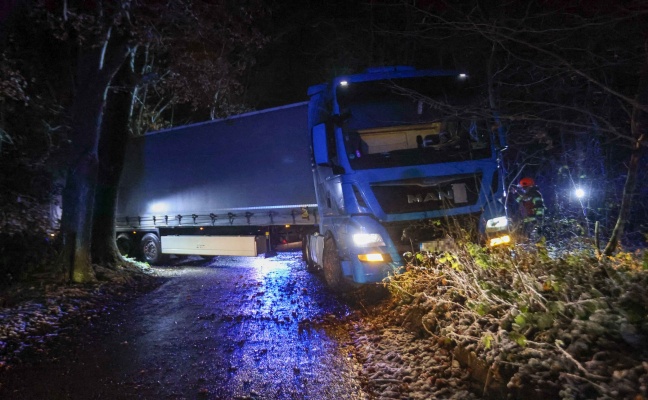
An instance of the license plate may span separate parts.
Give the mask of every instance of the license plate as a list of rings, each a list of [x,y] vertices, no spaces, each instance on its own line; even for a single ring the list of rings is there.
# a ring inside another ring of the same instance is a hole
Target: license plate
[[[420,245],[420,251],[425,252],[445,252],[443,251],[453,252],[457,250],[457,246],[454,240],[448,237],[448,238],[430,241],[422,242]]]

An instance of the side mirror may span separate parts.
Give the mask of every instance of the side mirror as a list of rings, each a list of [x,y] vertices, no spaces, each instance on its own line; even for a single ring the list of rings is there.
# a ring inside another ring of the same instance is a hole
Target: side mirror
[[[330,163],[329,157],[326,127],[325,123],[320,123],[322,124],[315,125],[312,129],[313,150],[315,162],[318,165],[329,165]]]

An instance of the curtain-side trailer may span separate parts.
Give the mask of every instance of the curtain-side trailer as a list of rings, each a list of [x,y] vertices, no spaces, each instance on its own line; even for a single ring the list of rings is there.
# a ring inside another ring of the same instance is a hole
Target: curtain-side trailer
[[[116,215],[117,241],[122,252],[140,256],[147,262],[160,263],[166,255],[220,255],[253,256],[269,251],[281,239],[293,240],[316,230],[317,212],[307,131],[307,103],[299,103],[215,121],[194,124],[152,133],[132,139],[127,147],[126,161],[120,183]]]

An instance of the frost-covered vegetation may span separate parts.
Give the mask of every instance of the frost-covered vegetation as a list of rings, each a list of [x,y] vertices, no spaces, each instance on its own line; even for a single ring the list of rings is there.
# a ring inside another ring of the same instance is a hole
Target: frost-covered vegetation
[[[513,248],[494,252],[472,245],[465,245],[458,254],[418,254],[402,273],[391,277],[386,284],[392,293],[392,303],[388,315],[389,323],[394,326],[403,326],[422,340],[452,350],[454,357],[470,370],[472,379],[479,381],[485,395],[495,396],[504,392],[517,398],[558,398],[569,399],[602,398],[647,398],[648,389],[648,257],[645,252],[626,253],[622,251],[612,258],[597,258],[591,246],[583,246],[556,255],[543,241],[535,245],[519,245]]]
[[[93,265],[99,281],[95,284],[75,285],[60,282],[51,275],[41,275],[35,280],[14,284],[0,292],[0,374],[15,365],[33,362],[42,362],[57,341],[73,341],[76,334],[76,329],[84,327],[87,322],[92,322],[129,299],[137,296],[158,286],[163,282],[149,265],[128,258],[129,264],[112,269]]]

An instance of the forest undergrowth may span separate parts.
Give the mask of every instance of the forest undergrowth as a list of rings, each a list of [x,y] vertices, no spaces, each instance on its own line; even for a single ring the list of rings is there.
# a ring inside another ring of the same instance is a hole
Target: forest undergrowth
[[[382,316],[393,324],[406,327],[409,331],[454,350],[454,355],[473,371],[473,379],[480,380],[486,398],[498,387],[514,398],[547,398],[580,399],[609,398],[648,399],[648,259],[644,250],[632,253],[620,252],[612,258],[598,258],[590,245],[582,241],[557,254],[554,248],[542,242],[493,251],[469,244],[463,245],[456,254],[415,254],[413,260],[404,267],[403,273],[390,277],[386,284],[392,294],[391,310]]]

